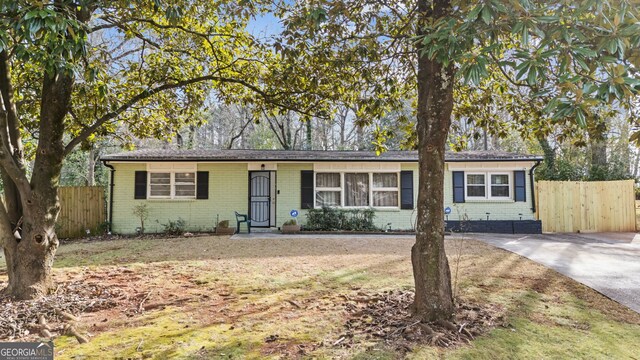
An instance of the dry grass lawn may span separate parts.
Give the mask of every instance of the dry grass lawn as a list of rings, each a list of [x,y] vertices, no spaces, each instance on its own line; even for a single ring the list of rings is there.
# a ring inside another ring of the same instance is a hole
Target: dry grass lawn
[[[336,238],[252,240],[231,240],[227,237],[193,237],[166,239],[132,239],[104,241],[81,241],[61,245],[57,256],[55,279],[60,282],[75,280],[105,284],[120,289],[127,298],[114,308],[81,315],[79,329],[90,336],[90,343],[79,345],[73,336],[55,339],[56,359],[157,358],[209,359],[214,358],[325,358],[392,359],[404,356],[417,359],[432,358],[498,359],[529,358],[637,358],[640,353],[640,316],[590,289],[517,255],[471,240],[447,240],[447,250],[453,268],[459,255],[458,297],[463,301],[481,304],[490,303],[504,311],[506,322],[468,345],[447,349],[418,346],[403,355],[379,341],[361,338],[351,347],[333,345],[344,332],[345,316],[344,299],[359,293],[412,288],[412,279],[409,253],[413,241],[408,238]],[[6,273],[0,260],[0,282],[6,281]]]

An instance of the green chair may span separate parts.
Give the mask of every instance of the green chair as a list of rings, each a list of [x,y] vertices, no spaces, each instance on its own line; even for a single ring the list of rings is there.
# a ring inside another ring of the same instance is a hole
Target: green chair
[[[251,231],[251,221],[248,216],[247,214],[240,214],[236,211],[234,211],[236,218],[237,224],[236,229],[236,233],[240,233],[240,227],[241,223],[246,223],[247,225],[248,232],[250,235]]]

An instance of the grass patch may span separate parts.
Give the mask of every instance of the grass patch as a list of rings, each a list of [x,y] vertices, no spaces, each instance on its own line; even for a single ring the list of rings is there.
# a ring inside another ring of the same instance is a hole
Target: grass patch
[[[229,240],[227,236],[165,239],[134,239],[68,243],[60,246],[53,275],[57,281],[92,279],[120,288],[135,299],[149,295],[140,313],[131,310],[138,307],[138,300],[128,301],[129,305],[83,315],[77,327],[92,338],[88,344],[79,345],[74,338],[61,337],[55,340],[57,359],[126,358],[188,359],[235,358],[303,358],[395,359],[402,355],[378,342],[361,338],[351,349],[332,345],[344,332],[345,313],[342,295],[355,296],[361,291],[374,292],[413,287],[410,256],[411,238],[400,238]],[[472,240],[464,240],[460,257],[458,293],[462,301],[495,304],[505,309],[506,323],[467,346],[444,350],[425,346],[412,349],[405,357],[416,359],[442,358],[465,359],[558,358],[631,358],[640,352],[640,315],[553,271],[519,256]],[[447,242],[449,255],[454,253],[452,245]]]

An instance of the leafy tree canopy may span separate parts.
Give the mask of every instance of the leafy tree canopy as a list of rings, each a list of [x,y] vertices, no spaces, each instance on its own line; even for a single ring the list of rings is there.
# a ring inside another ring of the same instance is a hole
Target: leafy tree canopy
[[[383,2],[366,0],[346,1],[311,0],[299,2],[284,15],[285,30],[279,44],[283,57],[292,63],[299,60],[319,74],[341,72],[334,87],[350,101],[359,102],[362,118],[371,119],[397,106],[399,99],[415,96],[416,61],[419,54],[446,65],[456,64],[455,114],[478,121],[481,126],[487,125],[496,135],[504,134],[513,129],[498,122],[497,112],[504,112],[516,120],[516,129],[527,136],[538,137],[548,135],[554,128],[561,127],[566,137],[571,137],[597,122],[597,114],[603,106],[627,112],[630,117],[637,106],[636,95],[640,89],[640,27],[638,7],[631,1],[564,1],[496,0],[479,2],[451,1],[451,10],[439,17],[425,17],[420,14],[416,1]],[[415,146],[415,139],[406,144]],[[380,132],[382,138],[389,134]]]
[[[201,120],[196,113],[210,95],[224,102],[256,102],[271,109],[298,110],[303,113],[310,112],[310,104],[318,100],[299,91],[295,92],[273,76],[284,71],[270,46],[248,32],[247,25],[252,17],[266,10],[269,2],[251,1],[239,6],[233,1],[179,1],[165,2],[161,0],[137,1],[13,1],[1,0],[0,5],[0,53],[12,90],[21,132],[25,136],[27,153],[32,156],[39,138],[43,79],[46,74],[68,75],[73,82],[70,105],[63,125],[68,139],[65,152],[69,153],[73,148],[98,136],[112,134],[120,127],[126,127],[130,136],[166,138],[184,124]]]

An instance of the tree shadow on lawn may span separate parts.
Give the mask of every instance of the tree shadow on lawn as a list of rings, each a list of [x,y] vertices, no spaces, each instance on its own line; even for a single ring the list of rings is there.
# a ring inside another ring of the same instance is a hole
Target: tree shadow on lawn
[[[376,256],[373,264],[366,266],[351,263],[350,268],[329,270],[295,279],[282,278],[276,283],[266,281],[271,276],[278,276],[268,271],[248,284],[242,282],[247,273],[219,280],[210,277],[220,277],[215,271],[184,269],[199,285],[196,291],[214,293],[224,284],[229,295],[214,298],[217,302],[205,299],[186,299],[184,304],[172,302],[163,305],[151,298],[149,304],[154,309],[133,323],[140,328],[124,329],[106,336],[137,338],[125,349],[118,343],[115,347],[124,352],[133,350],[141,339],[146,344],[156,344],[154,351],[165,356],[213,357],[234,354],[238,357],[280,355],[295,357],[301,354],[324,356],[353,355],[373,356],[380,343],[365,339],[353,349],[340,349],[332,345],[342,332],[345,319],[343,308],[346,301],[341,295],[352,296],[360,291],[375,292],[397,287],[398,281],[393,277],[382,286],[375,279],[377,275],[389,277],[389,268],[406,264],[407,277],[411,276],[408,256],[390,259]],[[479,358],[512,357],[568,356],[567,348],[578,347],[585,356],[603,346],[618,351],[624,344],[609,342],[614,337],[632,338],[639,330],[626,334],[614,328],[609,335],[599,330],[617,321],[640,325],[639,320],[613,302],[553,271],[514,254],[469,241],[461,262],[462,302],[495,303],[504,307],[508,322],[474,341],[474,346],[455,350]],[[166,324],[167,310],[175,317],[199,320],[185,325]],[[585,337],[596,337],[589,343],[581,344]],[[270,343],[266,339],[272,335],[279,336]],[[549,344],[550,335],[559,345]],[[179,266],[177,262],[158,266]],[[420,345],[415,351],[427,351]],[[93,342],[101,342],[103,338],[95,338]],[[219,311],[227,307],[229,313]],[[150,351],[143,345],[143,351]]]
[[[345,294],[351,296],[361,291],[374,292],[412,285],[409,252],[414,240],[391,238],[379,239],[318,239],[262,241],[207,238],[127,240],[67,244],[61,247],[58,267],[115,265],[149,263],[131,268],[136,273],[145,275],[138,283],[162,288],[176,272],[189,276],[167,291],[179,295],[168,301],[151,296],[145,307],[147,311],[143,317],[125,318],[117,328],[104,328],[87,346],[61,341],[66,355],[88,353],[96,346],[113,349],[116,353],[140,356],[146,351],[164,356],[215,357],[224,354],[263,356],[282,353],[294,358],[300,349],[306,354],[352,356],[359,352],[366,354],[372,343],[364,341],[361,347],[351,350],[339,349],[331,345],[343,331]],[[497,303],[504,307],[509,323],[474,341],[474,347],[459,349],[461,354],[490,358],[490,354],[546,356],[550,354],[567,356],[566,347],[579,346],[582,339],[597,330],[597,342],[582,346],[586,351],[596,346],[609,344],[610,338],[638,336],[638,316],[599,294],[555,272],[515,254],[471,240],[465,240],[460,269],[462,302]],[[627,335],[616,330],[604,336],[600,329],[617,321],[633,326]],[[542,348],[549,347],[549,334],[560,337],[564,352],[558,346],[533,354],[534,345]],[[301,270],[298,276],[280,274],[281,269],[291,272]],[[261,267],[268,263],[280,263],[280,267],[269,269]],[[77,275],[81,276],[106,270],[97,268]],[[455,256],[451,243],[447,242],[448,256]],[[272,343],[264,340],[271,335],[280,335]],[[613,343],[611,348],[616,349],[625,343]],[[259,276],[253,277],[251,272],[262,270]],[[220,269],[228,270],[228,276],[221,275]],[[142,340],[141,352],[136,350]],[[116,273],[119,267],[109,267]],[[155,271],[167,268],[165,273]],[[318,260],[322,262],[306,264]]]
[[[473,347],[459,350],[460,357],[483,358],[489,359],[500,358],[538,358],[542,357],[605,358],[627,357],[638,352],[638,347],[632,339],[640,336],[640,315],[620,305],[591,289],[557,272],[512,253],[503,252],[504,257],[514,259],[509,262],[496,262],[495,266],[487,265],[485,275],[471,276],[468,280],[482,285],[483,278],[492,279],[493,286],[489,288],[481,287],[481,291],[472,295],[473,298],[483,297],[488,301],[500,302],[506,306],[507,321],[505,325],[497,328],[485,337],[476,340]],[[571,253],[559,255],[571,258]]]
[[[170,358],[182,356],[193,358],[202,358],[233,355],[241,357],[250,355],[256,357],[284,353],[287,358],[301,356],[321,347],[323,342],[333,343],[340,332],[343,321],[343,295],[352,296],[359,291],[361,281],[354,282],[359,286],[353,287],[345,284],[338,289],[332,289],[322,284],[335,284],[364,272],[375,272],[393,265],[398,260],[392,260],[333,274],[328,273],[321,276],[310,276],[279,284],[254,284],[255,292],[249,292],[246,288],[238,289],[218,283],[211,283],[199,287],[198,291],[212,293],[208,299],[194,299],[181,301],[170,301],[164,304],[151,297],[148,303],[152,310],[137,318],[129,319],[111,330],[97,335],[90,344],[78,345],[63,341],[56,347],[63,349],[65,356],[87,355],[96,346],[106,350],[105,355],[132,356],[146,354],[155,358]],[[322,286],[309,286],[320,281]],[[221,288],[225,292],[220,296]]]

